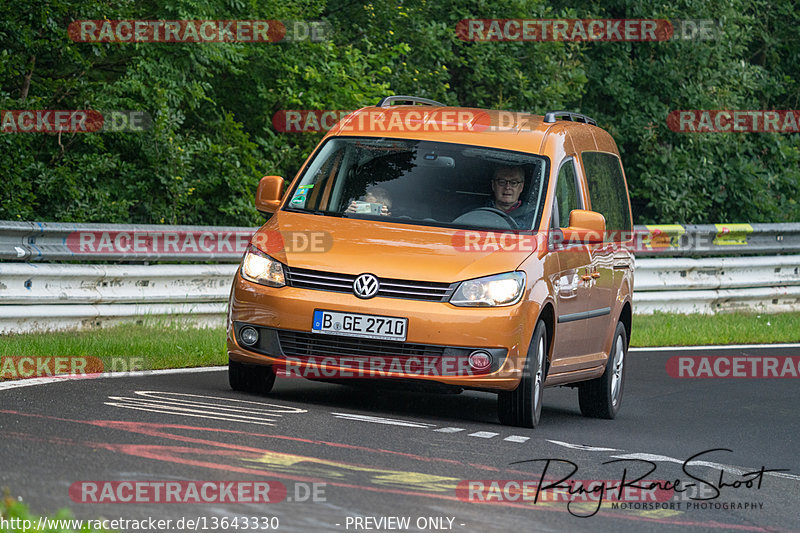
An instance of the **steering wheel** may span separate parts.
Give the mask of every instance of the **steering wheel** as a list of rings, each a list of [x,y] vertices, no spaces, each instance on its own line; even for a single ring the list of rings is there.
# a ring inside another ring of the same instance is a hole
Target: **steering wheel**
[[[492,207],[484,206],[486,207],[480,207],[473,209],[470,213],[482,211],[489,212],[497,215],[503,218],[508,225],[509,225],[511,229],[519,229],[517,222],[509,215],[505,212],[499,209]]]

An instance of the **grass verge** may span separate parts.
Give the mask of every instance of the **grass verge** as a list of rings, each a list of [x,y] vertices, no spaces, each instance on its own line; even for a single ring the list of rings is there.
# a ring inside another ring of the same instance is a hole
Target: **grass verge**
[[[800,313],[761,314],[739,313],[708,315],[688,315],[657,313],[653,315],[634,315],[633,320],[631,345],[640,347],[663,346],[789,343],[800,343]]]
[[[193,328],[184,322],[168,323],[150,323],[141,325],[129,324],[83,331],[21,334],[5,336],[0,344],[0,380],[31,376],[14,375],[14,369],[19,373],[21,366],[10,357],[87,358],[102,361],[101,371],[151,370],[160,369],[223,365],[227,364],[224,328]],[[741,313],[737,314],[698,315],[655,314],[650,316],[634,315],[631,346],[717,345],[753,343],[787,343],[800,342],[800,313],[761,315]]]
[[[120,371],[212,366],[227,364],[225,342],[226,334],[223,327],[209,328],[195,328],[183,323],[163,323],[154,322],[142,324],[123,324],[105,328],[79,331],[16,334],[6,336],[0,344],[0,357],[25,357],[91,358],[86,371]],[[0,376],[10,377],[12,364],[4,360],[0,370]],[[103,362],[98,369],[97,359]]]

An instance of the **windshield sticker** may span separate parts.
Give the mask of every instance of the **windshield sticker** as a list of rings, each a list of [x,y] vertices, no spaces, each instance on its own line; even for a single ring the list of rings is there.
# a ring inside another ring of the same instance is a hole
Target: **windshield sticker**
[[[291,206],[300,208],[304,208],[309,190],[315,186],[312,184],[310,185],[303,185],[299,186],[297,191],[291,200],[290,203]]]

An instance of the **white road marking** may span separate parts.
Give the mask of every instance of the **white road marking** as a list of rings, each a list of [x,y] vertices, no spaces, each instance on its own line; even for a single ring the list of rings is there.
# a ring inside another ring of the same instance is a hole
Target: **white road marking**
[[[684,459],[679,459],[663,455],[646,453],[625,453],[609,456],[613,459],[631,459],[658,462],[665,462],[683,465],[687,461]],[[748,472],[757,471],[757,469],[728,465],[714,462],[694,460],[689,463],[689,466],[704,466],[721,470],[737,475],[742,475]],[[588,451],[614,451],[625,452],[622,450],[611,448],[573,444],[555,440],[547,440],[549,442],[572,449]],[[800,481],[800,476],[783,472],[766,472],[765,475],[793,480]]]
[[[750,344],[728,345],[691,346],[651,347],[639,347],[629,348],[629,352],[647,352],[652,351],[656,352],[665,351],[710,351],[721,350],[744,349],[752,349],[767,348],[771,349],[780,348],[800,348],[800,343],[788,344]]]
[[[469,436],[481,438],[492,438],[500,434],[498,433],[483,431],[473,433],[469,434]]]
[[[129,377],[137,377],[159,375],[212,372],[227,370],[227,366],[218,366],[216,367],[207,367],[185,368],[156,370],[136,371],[113,373],[87,374],[75,375],[32,378],[4,381],[0,382],[0,390],[39,385],[79,379],[120,378]]]
[[[351,420],[406,427],[411,427],[429,429],[436,425],[418,422],[365,415],[361,415],[349,413],[339,413],[331,412],[337,418]],[[479,431],[467,435],[468,436],[487,439],[495,437],[499,435],[499,433],[484,431]],[[443,427],[431,430],[437,432],[451,434],[465,431],[465,428],[453,427]],[[523,443],[530,439],[530,437],[514,435],[502,439],[506,441],[516,443]]]
[[[123,408],[183,416],[273,426],[276,418],[280,418],[284,414],[295,414],[308,412],[307,410],[288,406],[223,397],[154,391],[135,391],[135,397],[129,397],[109,396],[105,405]],[[193,400],[195,398],[202,399],[207,401]]]
[[[434,427],[434,425],[425,423],[408,421],[403,420],[380,417],[365,415],[361,415],[349,413],[340,413],[332,412],[331,414],[338,418],[342,419],[366,422],[388,425],[392,425],[404,427],[408,427],[427,428]]]
[[[257,413],[269,412],[274,416],[280,416],[285,413],[292,414],[308,412],[306,410],[291,406],[287,406],[225,397],[219,397],[186,393],[163,392],[157,391],[136,391],[135,394],[142,396],[150,400],[170,402],[179,405],[202,406],[212,407],[216,409],[227,411]],[[205,402],[189,399],[185,400],[177,397],[200,398],[215,400],[220,400],[224,403]]]
[[[588,451],[621,451],[614,448],[601,447],[597,447],[580,444],[573,444],[565,442],[554,440],[548,439],[548,442],[568,448],[572,449]]]
[[[614,459],[627,459],[648,461],[673,463],[683,465],[686,460],[681,460],[667,456],[655,454],[643,453],[630,453],[625,454],[610,456]],[[692,466],[703,466],[720,469],[736,475],[742,475],[746,470],[741,468],[708,461],[697,461],[693,460],[688,464]]]
[[[800,481],[800,476],[791,474],[788,474],[784,472],[771,472],[773,473],[768,473],[765,475],[773,475],[771,476],[789,479],[797,481]]]
[[[663,462],[674,463],[683,465],[686,461],[662,455],[643,453],[630,453],[611,457],[617,459],[633,459],[657,462]],[[687,466],[704,466],[721,470],[737,475],[742,475],[748,472],[759,471],[756,469],[729,465],[708,461],[692,460]],[[788,474],[784,472],[765,472],[765,475],[769,475],[795,480],[800,480],[800,476],[796,475]]]
[[[274,420],[266,419],[260,419],[253,417],[249,417],[246,419],[239,418],[235,419],[229,416],[214,416],[207,414],[200,414],[189,412],[176,412],[176,410],[169,408],[152,408],[144,406],[138,406],[126,404],[110,402],[104,402],[104,405],[119,407],[135,410],[166,414],[170,414],[190,417],[237,422],[260,425],[274,426]]]

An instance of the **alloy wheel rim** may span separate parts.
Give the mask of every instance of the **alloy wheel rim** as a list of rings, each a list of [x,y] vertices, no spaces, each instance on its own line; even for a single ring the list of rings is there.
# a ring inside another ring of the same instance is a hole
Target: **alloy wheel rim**
[[[612,401],[615,406],[618,403],[621,390],[622,375],[624,364],[624,348],[622,336],[618,336],[615,345],[615,353],[613,363],[613,369],[611,385]]]
[[[538,360],[537,370],[534,379],[534,406],[538,409],[539,401],[539,397],[541,388],[543,369],[544,338],[540,338],[537,348],[537,362]]]

